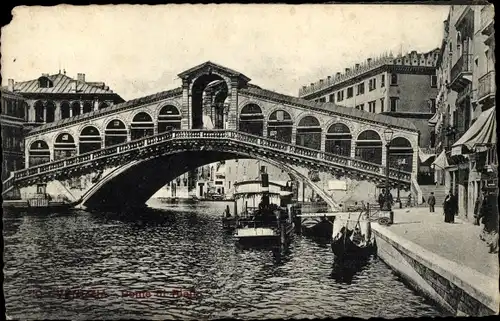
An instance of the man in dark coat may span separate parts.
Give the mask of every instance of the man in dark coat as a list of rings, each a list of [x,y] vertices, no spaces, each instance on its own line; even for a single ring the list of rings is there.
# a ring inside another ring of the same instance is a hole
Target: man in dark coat
[[[480,237],[487,243],[490,249],[490,253],[498,253],[498,239],[499,217],[497,197],[495,188],[490,188],[492,189],[488,189],[487,194],[484,198],[483,203],[480,210],[479,218],[483,225],[483,230]]]
[[[434,208],[435,206],[436,200],[434,196],[434,194],[435,193],[431,192],[427,202],[429,206],[430,211],[431,213],[435,212]]]
[[[444,221],[447,223],[454,223],[454,218],[457,207],[455,203],[455,198],[451,189],[447,195],[446,194],[445,200],[443,205],[444,213],[444,217],[445,215]]]
[[[382,189],[382,190],[378,197],[378,203],[380,207],[380,210],[384,209],[383,208],[383,207],[385,200],[385,189]]]

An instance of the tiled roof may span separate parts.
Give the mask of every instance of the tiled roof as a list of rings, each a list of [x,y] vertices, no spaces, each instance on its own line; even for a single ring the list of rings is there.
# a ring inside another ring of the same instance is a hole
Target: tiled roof
[[[47,93],[58,94],[75,93],[75,92],[71,84],[76,82],[77,93],[84,94],[113,94],[113,91],[108,88],[110,87],[105,87],[103,82],[84,82],[76,80],[64,74],[59,73],[54,75],[42,76],[43,77],[47,77],[53,84],[53,86],[48,88],[40,88],[38,81],[39,78],[22,82],[16,82],[14,87],[16,92],[27,93]]]
[[[363,120],[373,121],[395,127],[403,128],[412,131],[417,131],[416,126],[411,122],[405,119],[398,118],[380,114],[369,112],[347,107],[339,106],[333,103],[329,103],[327,102],[323,103],[311,101],[300,98],[277,93],[272,91],[258,88],[253,86],[248,87],[240,90],[241,93],[247,93],[251,95],[258,96],[272,100],[287,103],[304,107],[310,109],[314,109],[332,114]]]
[[[182,89],[183,88],[179,87],[172,90],[165,91],[131,100],[118,104],[95,111],[93,111],[69,118],[64,119],[54,122],[45,124],[35,128],[26,135],[31,136],[39,133],[43,131],[49,130],[53,128],[65,126],[71,124],[82,122],[88,119],[90,119],[108,114],[111,114],[121,110],[132,108],[164,99],[182,94]]]
[[[24,99],[24,97],[20,94],[15,92],[9,91],[6,87],[2,87],[0,88],[1,94],[2,96],[15,99]]]
[[[243,79],[247,82],[251,79],[239,72],[234,70],[209,61],[206,62],[191,68],[177,75],[181,78],[182,78],[196,71],[204,68],[209,67],[223,71],[228,74],[241,77]]]

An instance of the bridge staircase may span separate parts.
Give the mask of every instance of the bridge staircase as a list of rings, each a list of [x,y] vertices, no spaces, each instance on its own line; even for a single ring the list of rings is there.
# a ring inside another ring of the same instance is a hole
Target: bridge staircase
[[[244,157],[254,157],[266,161],[276,160],[283,164],[298,166],[329,172],[338,175],[350,175],[362,180],[370,180],[376,182],[385,182],[385,166],[343,156],[328,153],[234,130],[176,130],[142,138],[67,158],[28,168],[14,172],[3,184],[2,196],[14,189],[35,184],[68,177],[81,175],[86,172],[93,172],[114,166],[121,166],[129,163],[134,160],[153,158],[170,153],[190,151],[212,150],[240,155]],[[389,173],[390,181],[410,188],[412,178],[410,173],[390,168]]]

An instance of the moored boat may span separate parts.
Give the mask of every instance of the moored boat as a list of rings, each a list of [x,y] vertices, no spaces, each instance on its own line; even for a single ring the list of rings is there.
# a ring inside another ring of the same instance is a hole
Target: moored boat
[[[293,220],[294,212],[294,207],[292,201],[292,192],[288,186],[280,186],[277,184],[273,184],[273,190],[269,191],[269,183],[267,173],[263,172],[261,175],[261,181],[242,182],[235,185],[235,202],[239,202],[243,205],[243,209],[238,215],[234,236],[240,245],[263,245],[272,247],[285,245],[289,243],[293,234],[294,224]],[[256,199],[260,199],[258,206],[248,207],[248,198],[253,199],[254,204]],[[237,203],[235,205],[235,213],[237,210]]]
[[[336,218],[333,225],[333,229],[331,245],[332,251],[334,254],[336,262],[341,262],[345,260],[364,260],[374,253],[376,249],[375,239],[371,229],[371,225],[369,219],[369,208],[361,210],[356,219],[351,219],[352,215],[346,218]]]

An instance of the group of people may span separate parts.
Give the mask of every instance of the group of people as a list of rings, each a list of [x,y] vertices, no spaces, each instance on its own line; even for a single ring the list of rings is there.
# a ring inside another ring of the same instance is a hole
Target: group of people
[[[474,209],[474,224],[479,225],[483,224],[483,228],[480,235],[481,240],[485,241],[488,247],[490,253],[497,253],[499,237],[498,233],[499,225],[499,217],[496,187],[483,187],[483,188],[476,201]],[[454,223],[456,214],[458,216],[458,199],[456,195],[454,195],[451,189],[446,196],[443,204],[444,216],[444,221],[447,223]],[[436,200],[432,192],[427,201],[431,213],[435,211]]]

